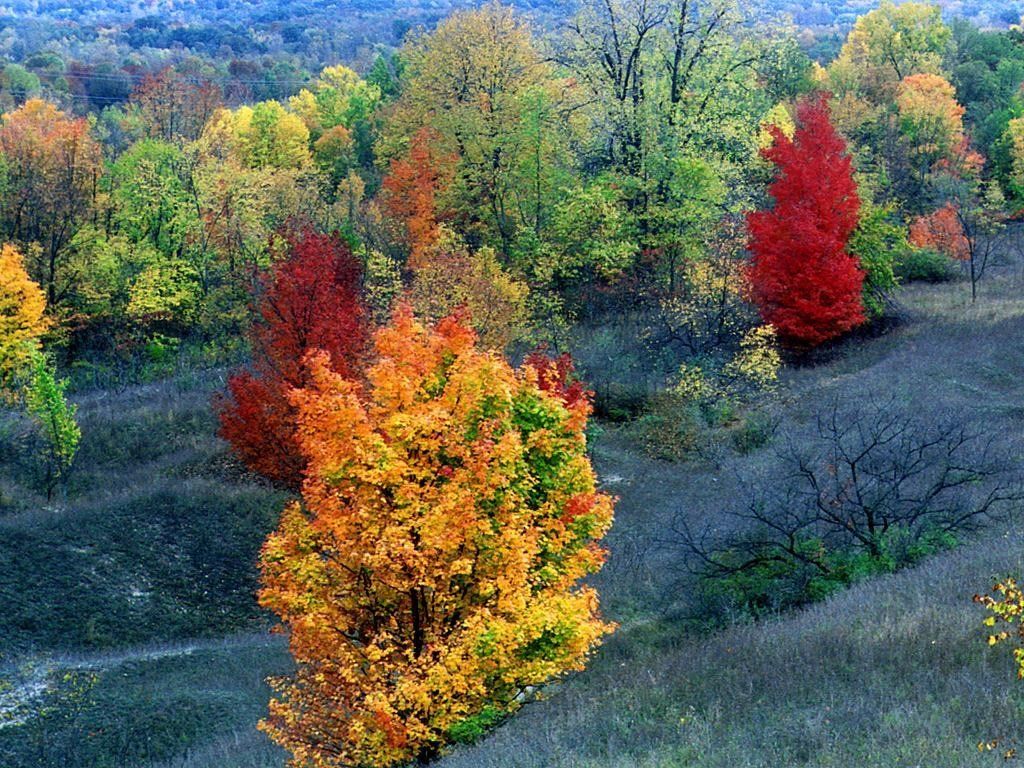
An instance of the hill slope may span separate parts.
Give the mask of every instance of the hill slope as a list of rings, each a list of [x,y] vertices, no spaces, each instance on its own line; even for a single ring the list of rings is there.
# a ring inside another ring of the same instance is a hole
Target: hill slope
[[[681,553],[662,542],[666,523],[679,513],[695,519],[714,515],[738,497],[737,473],[772,462],[767,450],[713,468],[658,463],[641,456],[622,434],[609,428],[595,444],[595,460],[607,487],[620,496],[609,565],[598,579],[606,612],[623,625],[585,672],[555,687],[488,738],[443,760],[443,767],[779,766],[996,765],[1002,758],[975,748],[982,739],[1024,740],[1019,724],[1024,705],[1024,687],[1015,683],[1007,652],[985,647],[979,612],[969,601],[996,574],[1024,570],[1021,536],[1005,526],[909,571],[864,583],[809,609],[708,634],[671,618],[692,590],[677,568]],[[32,493],[29,467],[18,459],[16,419],[5,417],[0,460],[0,596],[8,618],[0,627],[0,764],[7,766],[121,766],[223,768],[283,765],[283,756],[253,729],[266,704],[265,676],[288,670],[287,652],[254,604],[255,557],[284,497],[238,471],[214,436],[207,396],[220,382],[213,377],[81,398],[85,451],[67,501],[48,512]],[[776,408],[784,427],[799,430],[827,399],[892,398],[907,409],[950,412],[981,425],[1019,458],[1024,422],[1024,303],[1017,271],[1006,270],[971,308],[962,284],[911,288],[904,294],[910,319],[888,336],[843,347],[831,362],[790,371]]]

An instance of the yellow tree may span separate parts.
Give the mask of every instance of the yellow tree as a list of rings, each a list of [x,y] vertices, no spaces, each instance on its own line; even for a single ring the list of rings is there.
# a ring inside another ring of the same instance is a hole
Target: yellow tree
[[[927,172],[938,160],[951,158],[964,142],[963,116],[966,110],[957,102],[955,88],[943,76],[932,74],[916,74],[905,77],[897,87],[896,100],[901,132],[910,144],[910,152],[921,172]]]
[[[189,170],[187,189],[189,201],[190,230],[184,254],[200,277],[203,317],[223,330],[241,326],[248,320],[248,291],[257,284],[259,273],[271,265],[273,234],[293,220],[320,222],[327,210],[320,195],[322,179],[312,161],[308,145],[309,135],[302,121],[275,102],[264,102],[251,109],[244,107],[236,111],[220,110],[209,123],[199,140],[185,147]]]
[[[509,7],[493,1],[478,9],[453,13],[432,31],[415,37],[402,51],[407,80],[378,148],[388,162],[404,155],[421,129],[428,127],[436,145],[431,149],[439,156],[458,157],[458,167],[445,202],[463,217],[465,230],[476,229],[489,244],[500,245],[506,254],[515,235],[523,228],[539,229],[556,194],[559,169],[564,165],[564,134],[568,116],[559,113],[567,85],[553,77],[552,70],[534,43],[528,24]]]
[[[242,106],[236,113],[235,124],[242,155],[252,167],[301,168],[310,161],[308,129],[299,117],[289,113],[276,101],[260,102],[252,108]]]
[[[36,283],[31,280],[24,267],[21,255],[17,249],[10,245],[4,245],[0,251],[0,398],[8,399],[12,395],[16,380],[30,368],[34,355],[38,353],[40,345],[39,339],[50,325],[44,314],[46,303],[44,293]]]
[[[379,87],[368,83],[359,77],[356,72],[342,65],[335,65],[323,69],[312,89],[303,89],[288,101],[292,111],[301,117],[313,135],[317,136],[333,127],[340,126],[352,130],[361,122],[368,120],[380,103],[381,95]]]
[[[1019,197],[1024,191],[1024,117],[1019,117],[1010,120],[1005,133],[1005,139],[1009,149],[1011,164],[1010,182],[1013,190]]]
[[[450,317],[431,329],[419,324],[404,306],[375,337],[377,360],[362,385],[333,374],[322,354],[308,359],[311,386],[293,395],[299,414],[298,432],[309,463],[301,501],[290,505],[262,550],[260,603],[276,613],[290,632],[290,647],[298,666],[293,676],[273,681],[277,695],[261,728],[292,753],[294,766],[391,766],[434,756],[448,740],[467,738],[518,708],[529,688],[583,665],[591,650],[612,627],[599,618],[597,592],[579,581],[599,569],[605,555],[597,544],[612,522],[612,499],[599,491],[586,452],[585,428],[590,408],[587,398],[572,400],[542,389],[533,366],[514,371],[502,357],[476,348],[474,332]]]
[[[891,0],[882,0],[878,8],[858,18],[834,63],[829,68],[829,72],[841,80],[849,75],[856,79],[858,89],[875,103],[884,103],[892,96],[899,82],[909,75],[940,72],[943,55],[950,43],[952,32],[942,21],[940,7],[924,3],[908,2],[897,5]]]
[[[473,253],[457,234],[442,225],[437,240],[422,253],[414,269],[410,293],[412,303],[419,316],[440,319],[463,307],[467,310],[470,322],[485,348],[501,350],[524,334],[528,320],[527,299],[529,290],[526,284],[512,276],[502,268],[493,249],[485,246]]]

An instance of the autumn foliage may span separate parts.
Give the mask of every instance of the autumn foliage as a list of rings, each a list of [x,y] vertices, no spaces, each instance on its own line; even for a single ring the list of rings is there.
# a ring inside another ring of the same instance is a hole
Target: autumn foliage
[[[1017,668],[1018,678],[1024,679],[1024,603],[1024,587],[1011,577],[995,583],[990,593],[985,595],[975,595],[974,600],[988,610],[989,614],[983,622],[985,626],[993,629],[988,638],[988,644],[992,647],[1008,641],[1014,645],[1013,655]]]
[[[438,225],[446,217],[438,200],[438,194],[454,173],[455,158],[443,154],[435,148],[436,136],[429,128],[423,127],[411,138],[409,150],[404,157],[393,160],[382,183],[383,192],[382,201],[384,208],[389,215],[404,223],[407,245],[410,251],[409,267],[417,266],[422,255],[437,239],[439,233]]]
[[[554,355],[550,354],[547,349],[542,347],[535,350],[526,356],[523,362],[524,367],[532,368],[536,373],[538,386],[542,390],[558,397],[570,408],[574,407],[582,400],[590,400],[592,392],[587,389],[583,381],[576,375],[575,362],[569,353]]]
[[[929,214],[919,217],[910,225],[909,242],[916,247],[932,250],[958,260],[968,260],[970,256],[970,245],[966,237],[957,211],[951,202]]]
[[[21,255],[17,249],[10,245],[4,245],[0,251],[0,402],[13,391],[15,380],[27,372],[40,346],[39,337],[49,328],[49,322],[44,313],[46,305],[45,296],[39,286],[31,280],[24,267]]]
[[[469,321],[484,347],[500,350],[523,336],[529,321],[527,302],[528,288],[525,282],[511,274],[502,267],[494,250],[486,246],[472,252],[464,241],[445,225],[437,228],[434,242],[419,252],[412,274],[409,298],[418,317],[440,319],[462,308],[468,313]]]
[[[28,250],[23,251],[30,259],[29,272],[44,288],[51,308],[61,300],[68,287],[63,271],[65,251],[77,225],[87,215],[102,167],[102,148],[90,135],[89,122],[84,118],[74,118],[47,102],[31,98],[17,110],[4,114],[0,134],[0,152],[3,156],[5,191],[0,208],[0,218],[6,235],[22,245],[39,244],[35,256]]]
[[[299,487],[305,464],[295,433],[296,411],[289,399],[291,389],[304,386],[307,381],[303,360],[309,350],[323,350],[331,369],[342,376],[354,377],[367,340],[367,316],[360,297],[361,266],[338,235],[321,235],[308,230],[290,234],[289,257],[275,267],[264,283],[257,309],[259,318],[252,331],[253,362],[251,370],[239,372],[228,381],[228,395],[218,403],[222,435],[251,469],[287,487]]]
[[[932,160],[951,156],[954,151],[962,145],[964,139],[963,118],[965,109],[957,103],[955,88],[943,77],[933,74],[914,74],[904,78],[897,88],[896,103],[903,132],[914,141],[913,153]]]
[[[261,604],[275,612],[287,627],[297,668],[294,676],[273,681],[277,695],[261,728],[293,754],[295,765],[386,767],[432,756],[448,741],[485,727],[518,707],[526,690],[569,670],[580,669],[598,640],[612,628],[599,617],[597,593],[579,581],[600,568],[605,553],[596,545],[612,522],[612,498],[599,492],[586,452],[587,398],[568,401],[540,387],[535,367],[514,370],[501,356],[478,349],[473,331],[452,317],[431,328],[422,326],[403,305],[390,325],[375,333],[376,363],[369,369],[365,388],[337,373],[322,352],[308,358],[308,386],[293,395],[308,470],[301,501],[290,505],[263,549]]]
[[[774,326],[782,343],[797,349],[814,347],[859,325],[865,318],[861,297],[864,275],[855,257],[846,250],[849,239],[857,225],[860,203],[845,143],[831,124],[826,98],[820,96],[803,101],[797,108],[797,129],[790,139],[778,127],[770,127],[775,142],[761,153],[776,166],[776,177],[768,192],[774,200],[772,208],[753,212],[747,218],[753,258],[750,275],[753,295],[765,320]]]

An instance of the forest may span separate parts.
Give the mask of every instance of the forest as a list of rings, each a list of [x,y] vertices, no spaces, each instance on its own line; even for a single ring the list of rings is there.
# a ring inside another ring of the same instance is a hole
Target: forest
[[[588,0],[510,5],[487,3],[221,5],[12,4],[0,21],[0,766],[11,768],[385,768],[404,766],[993,766],[1018,762],[1024,694],[1024,345],[1024,7],[990,3],[742,6],[730,0]]]

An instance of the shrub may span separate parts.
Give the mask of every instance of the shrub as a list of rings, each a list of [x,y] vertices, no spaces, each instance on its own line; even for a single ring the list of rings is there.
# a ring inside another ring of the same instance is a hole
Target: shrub
[[[35,422],[41,439],[38,459],[42,468],[43,484],[48,501],[52,500],[53,492],[65,479],[71,468],[76,455],[81,437],[81,431],[75,419],[77,407],[68,403],[65,395],[66,381],[57,379],[50,363],[41,352],[34,352],[32,379],[25,392],[26,409]]]
[[[953,263],[947,256],[932,249],[911,247],[898,254],[894,264],[894,271],[897,278],[904,282],[926,282],[933,283],[949,281],[955,277],[956,273],[953,267]]]
[[[850,545],[828,545],[822,538],[809,535],[798,537],[793,541],[789,557],[779,557],[774,546],[756,542],[753,538],[733,549],[723,550],[717,554],[716,566],[702,574],[699,586],[699,608],[706,618],[737,617],[759,618],[782,610],[819,601],[859,581],[917,563],[926,557],[951,548],[957,544],[956,536],[940,529],[929,529],[922,535],[914,535],[908,527],[899,526],[891,529],[880,537],[878,554]],[[729,572],[717,572],[722,566]]]
[[[671,392],[663,392],[652,397],[644,412],[636,421],[632,429],[644,451],[650,456],[667,461],[677,461],[685,459],[698,451],[705,436],[704,420],[699,408],[695,403]]]
[[[601,386],[596,386],[594,396],[594,411],[597,416],[608,421],[616,423],[623,423],[631,421],[641,416],[648,409],[650,402],[650,395],[647,387],[639,385],[631,385],[618,382],[609,382]]]
[[[734,449],[741,454],[747,454],[765,446],[770,443],[776,431],[777,423],[770,415],[760,411],[754,411],[746,414],[739,424],[732,432],[731,437]]]

